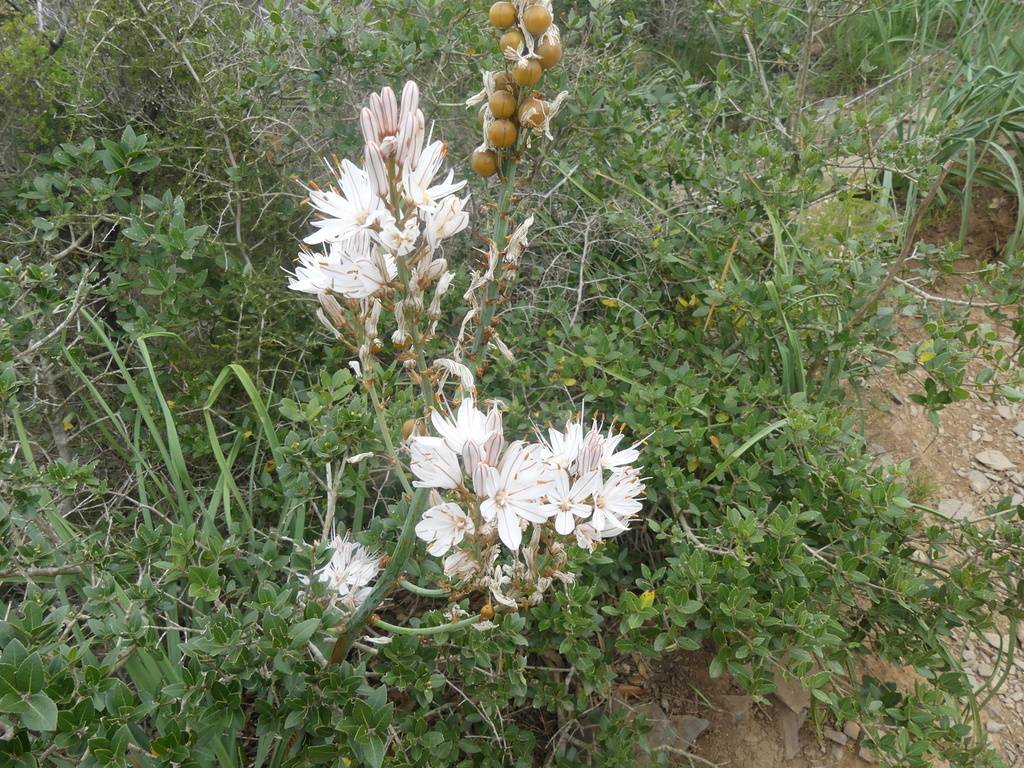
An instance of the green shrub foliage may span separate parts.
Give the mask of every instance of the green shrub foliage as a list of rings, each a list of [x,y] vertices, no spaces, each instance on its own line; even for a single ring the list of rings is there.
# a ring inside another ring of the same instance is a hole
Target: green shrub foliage
[[[944,405],[973,396],[1024,397],[1008,348],[977,311],[931,304],[886,277],[923,220],[985,188],[1018,195],[1021,173],[1007,142],[1018,141],[1024,101],[1018,46],[995,47],[964,33],[1021,40],[1021,10],[983,0],[845,4],[790,2],[649,3],[632,0],[555,3],[567,55],[550,88],[570,91],[550,141],[531,154],[517,205],[537,216],[513,298],[500,312],[502,335],[515,354],[482,371],[481,389],[507,398],[506,424],[521,431],[557,420],[573,402],[619,422],[641,450],[648,491],[642,525],[599,548],[574,582],[520,613],[497,612],[492,630],[451,629],[374,644],[363,639],[341,664],[328,660],[345,618],[301,578],[331,557],[322,532],[330,495],[337,525],[375,548],[393,548],[406,506],[401,489],[379,466],[345,459],[382,450],[367,397],[348,368],[349,351],[330,340],[282,278],[308,214],[296,179],[321,177],[320,156],[350,156],[360,144],[356,109],[368,91],[415,78],[461,177],[480,131],[463,104],[497,54],[484,5],[443,0],[227,2],[47,2],[42,20],[22,1],[0,10],[0,235],[0,431],[0,764],[16,766],[560,766],[630,764],[641,726],[607,705],[619,658],[705,651],[713,677],[726,674],[757,696],[768,696],[782,668],[810,689],[816,722],[860,720],[879,759],[898,766],[997,765],[976,715],[989,690],[973,691],[950,646],[954,636],[1020,618],[1021,510],[1001,503],[984,524],[944,523],[909,489],[909,466],[880,467],[867,452],[856,405],[863,379],[882,370],[918,373],[918,401],[938,422]],[[976,277],[992,318],[1024,331],[1008,310],[1020,300],[1021,257],[1016,239]],[[474,180],[471,229],[447,247],[459,302],[495,187]],[[380,610],[387,621],[424,628],[449,624],[445,600],[396,590]],[[390,424],[417,415],[395,367],[381,383]],[[863,674],[868,656],[915,670],[917,683],[903,689]],[[959,252],[920,244],[913,268],[928,276],[948,271]],[[405,578],[421,586],[437,583],[441,567],[418,545]],[[899,341],[897,319],[916,325],[915,344]],[[463,610],[480,610],[480,596],[464,596]],[[558,738],[569,727],[587,738]]]

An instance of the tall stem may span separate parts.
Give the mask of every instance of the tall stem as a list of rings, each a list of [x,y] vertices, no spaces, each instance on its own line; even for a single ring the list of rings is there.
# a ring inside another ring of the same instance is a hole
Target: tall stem
[[[344,660],[364,625],[401,577],[412,547],[414,527],[428,492],[424,489],[418,489],[408,503],[398,543],[389,561],[369,595],[351,616],[344,631],[335,642],[330,659],[331,664],[337,664]]]
[[[501,258],[507,246],[508,234],[508,222],[517,164],[514,158],[508,156],[503,163],[504,178],[498,202],[496,218],[493,233],[493,242],[498,255],[499,262],[495,265],[494,278],[486,287],[479,320],[475,333],[473,344],[469,352],[469,357],[475,360],[485,347],[485,333],[490,326],[496,310],[498,294],[498,284],[502,269]]]

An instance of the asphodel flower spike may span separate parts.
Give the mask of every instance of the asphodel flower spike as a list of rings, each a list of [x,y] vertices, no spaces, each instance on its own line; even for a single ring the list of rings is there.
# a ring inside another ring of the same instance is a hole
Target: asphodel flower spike
[[[490,7],[489,19],[493,27],[501,31],[498,47],[502,68],[482,73],[483,89],[467,100],[467,106],[478,107],[483,140],[472,153],[470,164],[473,171],[483,177],[500,176],[502,185],[495,217],[494,235],[470,281],[470,288],[465,295],[469,307],[461,326],[466,333],[461,336],[456,355],[468,357],[481,371],[486,365],[483,352],[492,347],[508,358],[512,355],[509,348],[497,335],[493,321],[500,293],[508,288],[525,244],[525,229],[518,243],[509,238],[509,222],[513,199],[516,166],[535,135],[552,138],[551,123],[569,94],[564,91],[547,101],[539,89],[545,73],[557,66],[562,57],[561,35],[554,23],[554,10],[550,0],[499,0]]]
[[[435,256],[444,241],[468,227],[467,199],[455,196],[466,184],[454,178],[453,170],[437,182],[447,151],[444,142],[435,141],[425,146],[426,133],[418,86],[411,81],[403,88],[400,101],[389,87],[370,95],[369,104],[361,109],[359,122],[364,141],[362,168],[348,159],[326,163],[334,179],[326,189],[310,183],[308,200],[316,215],[288,283],[291,289],[321,297],[320,319],[347,336],[355,331],[357,336],[348,341],[360,350],[361,371],[371,372],[373,357],[381,346],[376,330],[383,308],[393,312],[394,328],[384,336],[392,338],[399,351],[405,349],[412,337],[429,338],[436,330],[439,308],[427,317],[424,306],[424,292],[440,280],[444,287],[435,294],[438,302],[451,281],[446,260]]]

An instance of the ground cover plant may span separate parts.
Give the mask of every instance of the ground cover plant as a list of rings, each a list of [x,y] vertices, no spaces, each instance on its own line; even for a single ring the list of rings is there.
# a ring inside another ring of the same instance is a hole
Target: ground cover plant
[[[947,520],[915,489],[908,466],[878,464],[864,442],[856,403],[865,381],[894,371],[919,377],[915,401],[940,425],[944,406],[972,397],[1020,402],[1021,275],[1024,11],[1009,3],[972,0],[716,2],[379,0],[241,3],[92,1],[7,4],[0,12],[0,208],[0,390],[4,449],[0,478],[0,763],[20,766],[631,765],[649,725],[613,705],[621,661],[703,654],[710,671],[762,699],[788,678],[807,689],[815,728],[856,720],[875,759],[894,766],[1001,765],[981,723],[981,709],[1012,669],[1022,602],[1020,509],[1008,496],[980,520]],[[927,301],[919,279],[958,273],[974,203],[996,193],[1008,208],[1006,238],[970,272],[967,303]],[[989,679],[973,686],[951,649],[956,637],[997,627],[1011,639]],[[962,210],[957,238],[937,247],[918,237],[930,218]],[[867,659],[912,670],[914,683],[899,688],[864,670]],[[685,764],[700,757],[655,748],[651,761]]]

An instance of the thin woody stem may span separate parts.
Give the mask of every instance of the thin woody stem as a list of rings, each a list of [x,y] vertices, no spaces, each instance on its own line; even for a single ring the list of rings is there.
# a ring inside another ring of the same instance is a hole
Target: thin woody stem
[[[493,235],[493,242],[497,255],[498,262],[495,266],[494,277],[486,287],[481,308],[481,314],[475,333],[473,344],[469,352],[469,357],[475,360],[486,346],[485,334],[491,325],[497,305],[498,287],[502,265],[501,260],[508,243],[508,222],[511,206],[512,193],[514,186],[517,164],[514,158],[508,156],[503,164],[504,179],[497,205],[496,218]]]

